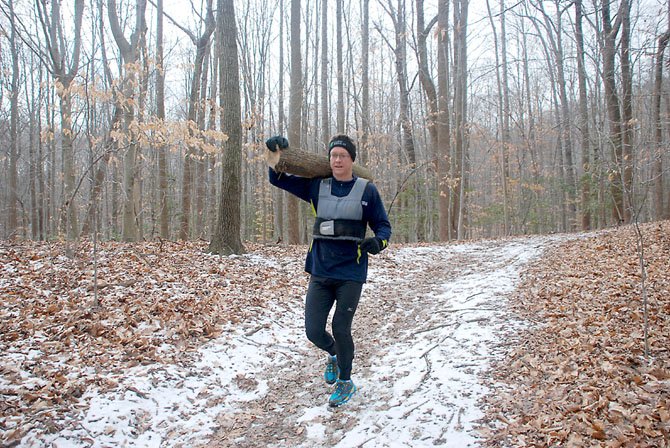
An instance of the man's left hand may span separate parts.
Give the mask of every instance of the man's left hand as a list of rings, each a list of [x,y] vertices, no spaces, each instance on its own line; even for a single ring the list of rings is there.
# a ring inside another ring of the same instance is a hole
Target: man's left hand
[[[364,251],[370,254],[376,255],[382,251],[386,246],[380,238],[376,237],[365,238],[360,244],[361,251]]]

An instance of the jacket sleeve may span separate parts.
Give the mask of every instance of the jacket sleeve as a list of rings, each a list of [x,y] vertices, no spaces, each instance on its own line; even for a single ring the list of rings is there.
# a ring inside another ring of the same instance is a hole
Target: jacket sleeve
[[[389,243],[392,232],[391,224],[388,218],[387,213],[380,195],[375,185],[370,182],[366,190],[367,202],[367,207],[365,207],[365,218],[376,237],[385,242],[385,246]]]
[[[310,202],[314,188],[314,180],[309,178],[283,173],[277,173],[272,168],[268,168],[269,172],[269,180],[271,184],[290,193],[307,202]]]

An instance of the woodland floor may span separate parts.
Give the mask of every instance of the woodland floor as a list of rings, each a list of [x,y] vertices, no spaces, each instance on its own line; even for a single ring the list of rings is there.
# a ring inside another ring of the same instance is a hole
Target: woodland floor
[[[302,271],[305,247],[247,245],[248,255],[221,258],[204,253],[205,243],[79,244],[20,242],[0,242],[0,439],[1,446],[152,446],[289,447],[464,446],[670,447],[670,222],[643,225],[645,290],[641,288],[640,261],[635,226],[587,234],[557,235],[438,245],[395,245],[371,261],[370,276],[353,325],[357,347],[353,378],[361,390],[349,404],[332,412],[326,404],[330,390],[321,379],[324,357],[306,342],[302,329],[303,298],[308,278]],[[648,353],[645,357],[645,320],[648,328]]]

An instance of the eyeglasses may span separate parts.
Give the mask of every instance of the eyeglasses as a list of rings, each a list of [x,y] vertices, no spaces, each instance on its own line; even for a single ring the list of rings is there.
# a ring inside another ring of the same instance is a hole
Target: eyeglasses
[[[332,154],[331,152],[330,159],[335,160],[345,160],[349,158],[350,157],[348,153],[336,154]]]

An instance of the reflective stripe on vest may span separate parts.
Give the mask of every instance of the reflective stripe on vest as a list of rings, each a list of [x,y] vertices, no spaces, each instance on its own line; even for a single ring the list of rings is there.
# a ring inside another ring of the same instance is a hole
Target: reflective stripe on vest
[[[313,234],[314,239],[330,239],[360,241],[365,237],[366,225],[362,220],[363,215],[362,198],[368,182],[368,179],[357,178],[349,194],[343,197],[334,196],[331,192],[332,184],[332,177],[321,181],[319,192],[319,199],[317,213],[317,218],[314,225]]]

